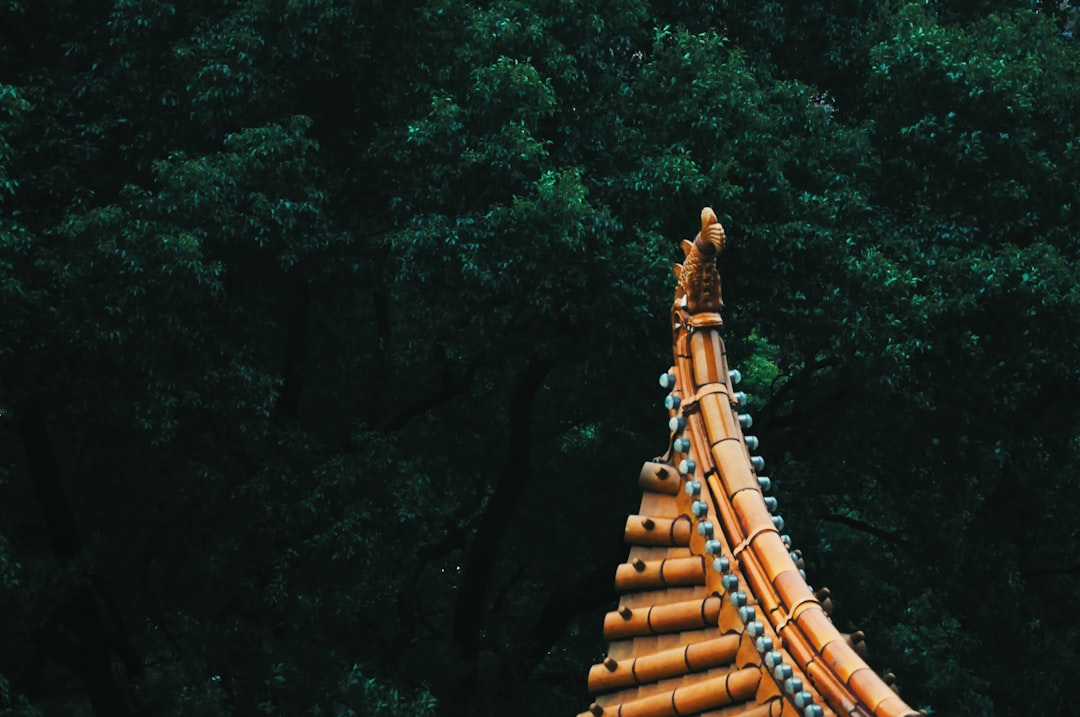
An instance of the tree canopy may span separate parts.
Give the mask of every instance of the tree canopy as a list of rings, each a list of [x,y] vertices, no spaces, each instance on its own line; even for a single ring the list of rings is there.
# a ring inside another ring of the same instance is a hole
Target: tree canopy
[[[757,430],[812,584],[831,586],[839,627],[868,633],[873,666],[897,673],[908,703],[950,715],[1071,713],[1071,662],[1080,646],[1080,498],[1071,488],[1080,464],[1080,10],[1056,0],[787,3],[560,0],[231,0],[174,4],[157,0],[0,0],[0,602],[0,715],[561,715],[585,707],[585,669],[603,655],[599,615],[611,606],[623,517],[636,506],[636,471],[667,439],[654,376],[669,364],[671,267],[702,206],[713,206],[729,232],[724,271],[728,354],[750,383]]]

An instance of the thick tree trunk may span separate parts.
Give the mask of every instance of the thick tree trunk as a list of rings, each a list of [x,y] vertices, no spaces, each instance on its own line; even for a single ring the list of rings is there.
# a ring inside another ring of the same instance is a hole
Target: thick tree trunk
[[[44,414],[32,400],[25,400],[16,405],[18,424],[24,447],[34,494],[42,515],[54,553],[61,562],[67,562],[78,556],[83,547],[77,523],[51,442]],[[99,603],[91,585],[86,585],[77,589],[62,611],[64,621],[77,637],[77,669],[85,685],[94,712],[101,717],[135,717],[138,713],[128,692],[117,680],[113,672],[113,656]]]
[[[299,416],[299,406],[303,389],[305,364],[307,359],[311,290],[306,280],[298,277],[289,307],[285,357],[282,375],[282,387],[275,406],[275,416],[280,420],[297,420]]]
[[[515,648],[500,664],[500,678],[496,682],[497,710],[515,714],[515,687],[535,671],[554,645],[561,639],[567,628],[577,615],[608,605],[613,605],[619,600],[614,583],[615,566],[626,558],[627,547],[623,541],[620,525],[618,540],[612,540],[613,546],[608,559],[597,564],[573,585],[550,595],[533,623],[515,639]]]
[[[511,398],[509,416],[509,438],[506,458],[492,495],[482,516],[466,560],[456,604],[453,626],[453,642],[468,665],[471,678],[462,682],[464,696],[470,695],[475,686],[475,663],[479,653],[480,637],[487,590],[493,570],[500,540],[511,523],[515,508],[532,474],[531,446],[532,442],[532,418],[537,394],[554,362],[552,358],[546,357],[535,361],[526,368]]]

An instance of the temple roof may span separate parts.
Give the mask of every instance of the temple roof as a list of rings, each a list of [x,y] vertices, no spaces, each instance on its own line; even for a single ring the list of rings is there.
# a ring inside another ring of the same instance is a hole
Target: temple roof
[[[827,590],[814,591],[807,582],[800,551],[793,550],[760,457],[756,455],[757,437],[743,433],[752,426],[751,416],[743,411],[746,396],[734,389],[741,377],[729,369],[720,330],[722,301],[716,259],[724,244],[724,231],[710,208],[702,211],[702,229],[693,242],[682,242],[686,260],[675,268],[679,279],[672,311],[674,363],[659,379],[668,394],[670,441],[665,454],[645,463],[638,478],[643,494],[639,511],[626,520],[625,540],[631,546],[627,562],[617,567],[614,583],[621,597],[617,609],[605,616],[603,631],[609,646],[607,657],[589,670],[588,687],[595,701],[580,717],[740,716],[749,717],[821,717],[832,715],[899,717],[919,715],[898,696],[890,675],[882,678],[863,661],[863,637],[840,633],[830,620],[831,603]]]

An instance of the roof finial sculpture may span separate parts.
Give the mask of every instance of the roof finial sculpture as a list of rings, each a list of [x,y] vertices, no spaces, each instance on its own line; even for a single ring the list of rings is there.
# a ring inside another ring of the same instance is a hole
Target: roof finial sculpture
[[[701,214],[701,230],[693,242],[683,240],[682,245],[685,256],[684,264],[676,265],[677,285],[674,310],[685,309],[687,323],[694,327],[723,325],[719,312],[723,305],[721,293],[720,279],[716,264],[717,257],[725,245],[725,233],[712,208],[705,207]]]

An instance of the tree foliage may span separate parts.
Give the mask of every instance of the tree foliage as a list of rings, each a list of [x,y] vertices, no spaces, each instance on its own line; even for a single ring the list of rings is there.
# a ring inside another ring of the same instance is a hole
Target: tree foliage
[[[610,606],[623,514],[634,507],[636,467],[665,441],[651,381],[667,363],[670,265],[702,205],[716,206],[731,241],[724,262],[729,354],[744,366],[775,483],[815,584],[831,584],[840,625],[868,632],[875,666],[897,672],[909,702],[959,716],[1069,711],[1068,659],[1076,650],[1078,508],[1069,483],[1080,463],[1080,371],[1077,367],[1080,79],[1075,6],[1053,2],[650,3],[284,0],[64,2],[0,3],[0,585],[0,709],[6,715],[555,713],[582,708],[585,668],[602,655],[598,612]]]

